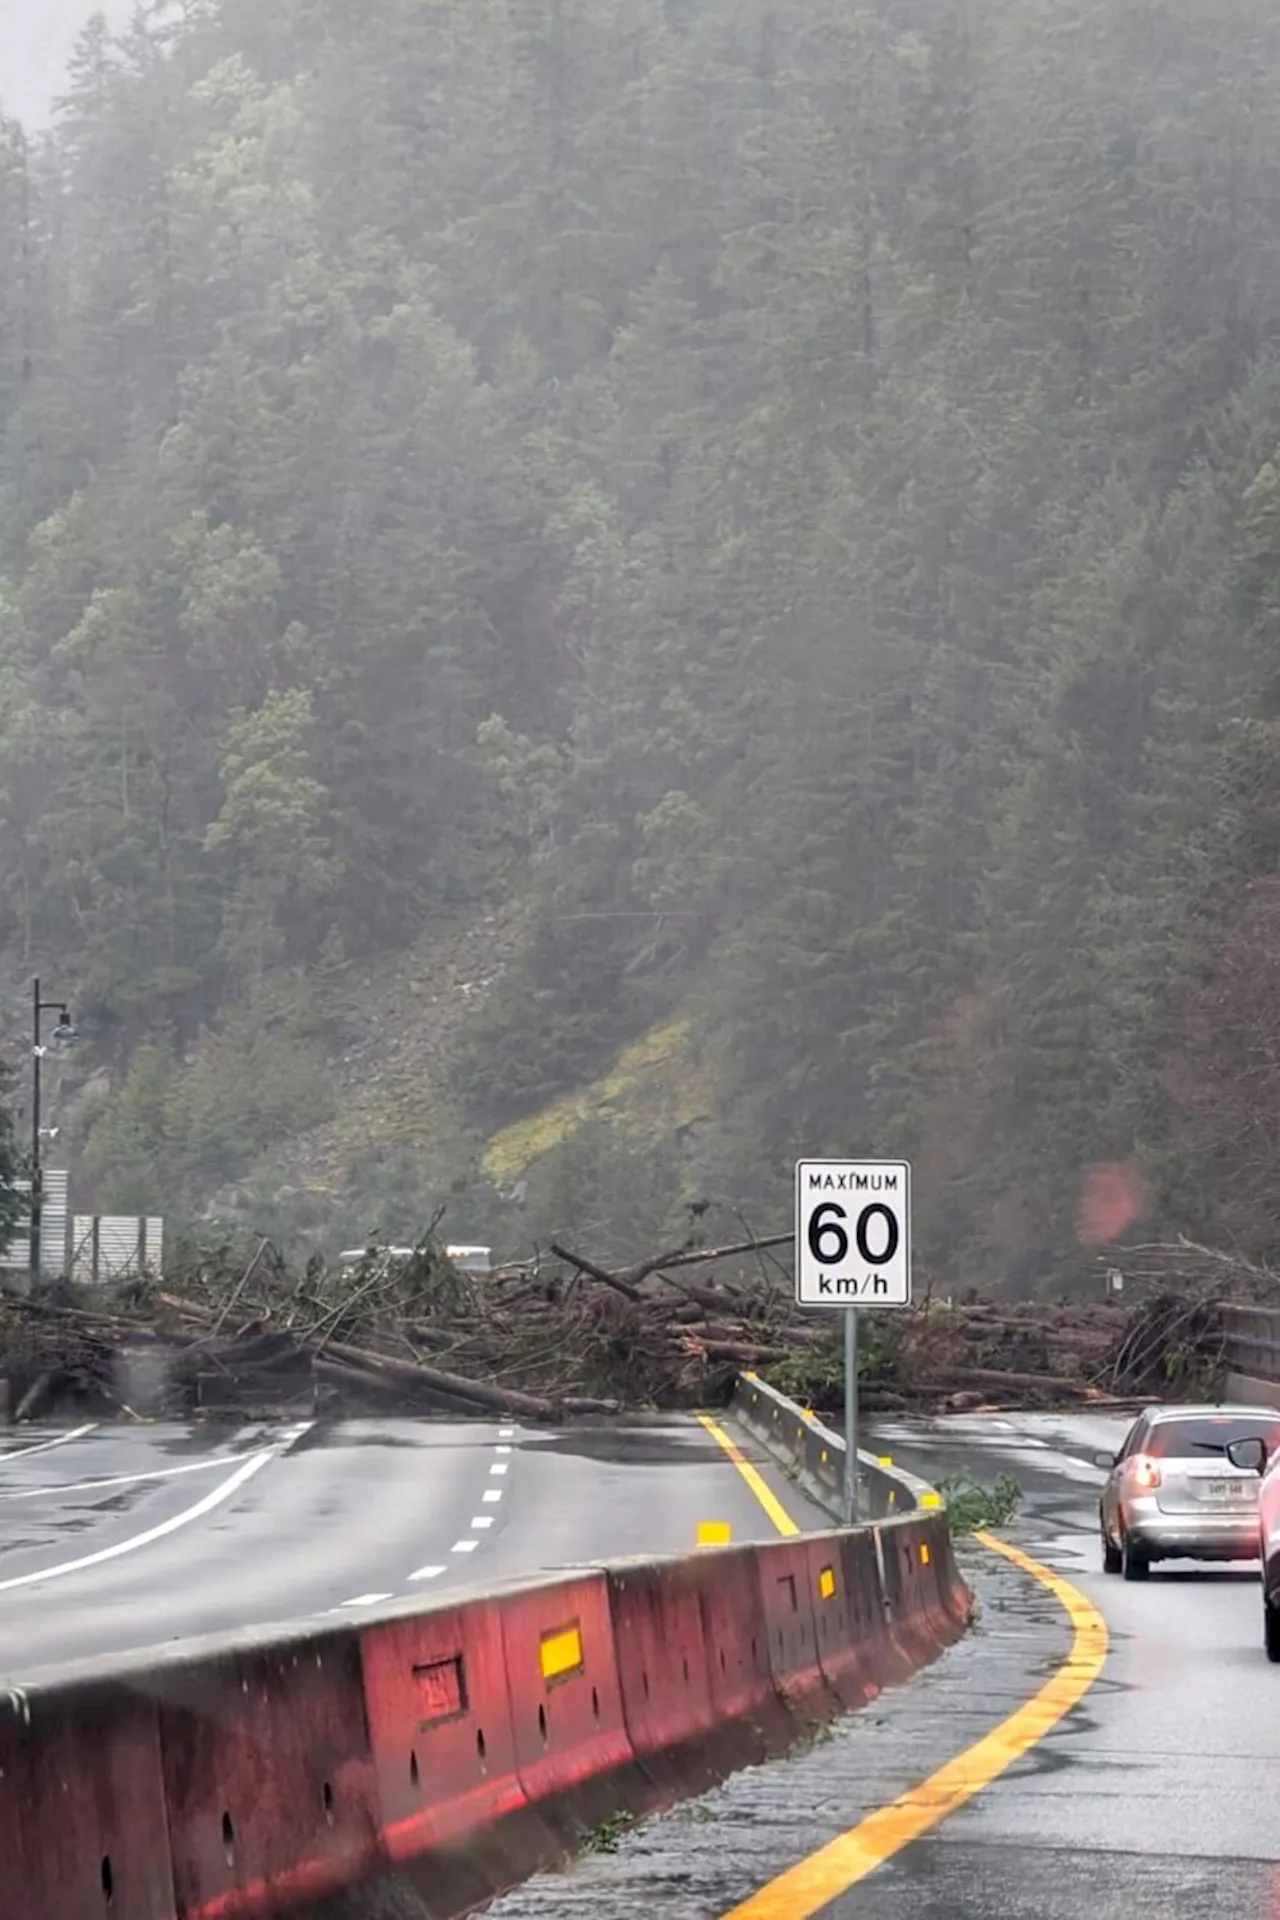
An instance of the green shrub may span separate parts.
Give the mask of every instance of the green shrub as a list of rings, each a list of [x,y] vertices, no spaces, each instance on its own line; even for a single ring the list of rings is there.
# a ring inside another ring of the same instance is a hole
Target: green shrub
[[[984,1486],[965,1472],[941,1479],[936,1486],[946,1501],[949,1518],[953,1534],[969,1533],[982,1529],[995,1529],[1006,1526],[1012,1521],[1021,1504],[1023,1488],[1013,1475],[999,1474],[992,1486]]]

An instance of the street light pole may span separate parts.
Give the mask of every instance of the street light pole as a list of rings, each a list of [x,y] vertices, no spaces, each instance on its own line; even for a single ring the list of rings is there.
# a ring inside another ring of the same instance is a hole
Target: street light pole
[[[76,1038],[75,1028],[71,1025],[67,1003],[59,1000],[47,1001],[41,997],[39,976],[33,978],[32,997],[32,1137],[31,1160],[31,1216],[29,1242],[29,1271],[32,1283],[38,1281],[40,1273],[43,1187],[41,1107],[41,1067],[45,1049],[42,1043],[41,1016],[44,1011],[58,1011],[60,1018],[53,1038],[61,1043]]]
[[[41,1225],[43,1184],[41,1158],[41,1067],[43,1052],[41,1040],[41,1013],[43,1009],[39,977],[33,979],[33,997],[32,1004],[33,1026],[32,1139],[30,1189],[31,1205],[29,1243],[29,1270],[33,1284],[39,1277],[41,1253]]]

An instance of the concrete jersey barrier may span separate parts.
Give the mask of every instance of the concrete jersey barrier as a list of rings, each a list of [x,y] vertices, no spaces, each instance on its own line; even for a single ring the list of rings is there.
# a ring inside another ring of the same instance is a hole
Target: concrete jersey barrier
[[[964,1631],[969,1598],[956,1570],[945,1511],[918,1507],[869,1527],[592,1567],[423,1604],[405,1600],[358,1624],[338,1620],[188,1643],[133,1665],[97,1661],[0,1695],[0,1920],[257,1920],[397,1873],[425,1891],[432,1916],[466,1913],[574,1847],[611,1813],[650,1813],[766,1756],[933,1658]],[[806,1446],[822,1452],[830,1437],[815,1422]]]
[[[845,1452],[845,1440],[821,1423],[814,1415],[749,1372],[736,1377],[732,1402],[733,1417],[793,1473],[804,1491],[834,1517],[841,1518]],[[941,1496],[928,1483],[860,1448],[858,1452],[858,1515],[873,1520],[919,1510],[936,1510],[945,1506]]]

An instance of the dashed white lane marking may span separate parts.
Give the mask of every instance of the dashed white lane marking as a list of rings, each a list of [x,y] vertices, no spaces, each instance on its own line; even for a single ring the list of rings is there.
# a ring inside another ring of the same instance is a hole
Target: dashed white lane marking
[[[393,1597],[390,1593],[369,1593],[357,1596],[342,1603],[343,1608],[351,1608],[366,1607],[383,1603]]]
[[[495,1450],[499,1455],[510,1455],[513,1451],[512,1445],[499,1444]]]
[[[473,1517],[469,1524],[474,1529],[489,1529],[495,1524],[495,1515],[479,1515]]]
[[[467,1553],[475,1551],[480,1543],[475,1539],[465,1539],[456,1542],[452,1550],[455,1553]]]
[[[436,1578],[443,1574],[446,1570],[445,1566],[433,1565],[420,1568],[409,1575],[409,1581],[414,1582],[421,1582]]]
[[[505,1475],[508,1471],[508,1463],[503,1462],[491,1464],[489,1470],[490,1474],[496,1476]]]
[[[56,1484],[33,1489],[7,1490],[0,1491],[0,1500],[12,1501],[72,1493],[91,1492],[98,1490],[164,1479],[225,1468],[229,1463],[227,1456],[223,1455],[200,1461],[167,1468],[141,1471],[137,1473]]]
[[[500,1441],[511,1440],[515,1438],[515,1428],[510,1426],[506,1426],[498,1428],[498,1438]]]
[[[482,1501],[488,1503],[493,1503],[501,1500],[503,1492],[503,1488],[491,1488],[483,1491],[482,1496]]]
[[[152,1528],[78,1559],[0,1581],[0,1594],[65,1576],[112,1561],[166,1537],[211,1512],[231,1498],[252,1478],[280,1456],[309,1429],[310,1422],[286,1431],[276,1445],[247,1456],[238,1468],[200,1501]]]
[[[0,1466],[11,1460],[21,1460],[59,1448],[87,1435],[97,1429],[99,1422],[85,1424],[49,1440],[14,1449],[0,1454]]]

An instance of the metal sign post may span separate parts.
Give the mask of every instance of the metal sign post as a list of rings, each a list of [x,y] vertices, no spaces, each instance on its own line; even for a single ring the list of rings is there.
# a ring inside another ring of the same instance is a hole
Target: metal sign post
[[[800,1307],[844,1309],[845,1445],[843,1509],[846,1526],[856,1524],[857,1512],[859,1306],[896,1309],[910,1305],[910,1166],[904,1162],[854,1161],[799,1161],[796,1166],[795,1205],[795,1297]]]
[[[858,1309],[850,1306],[845,1312],[845,1421],[844,1520],[846,1527],[856,1524],[857,1500],[858,1360]]]

